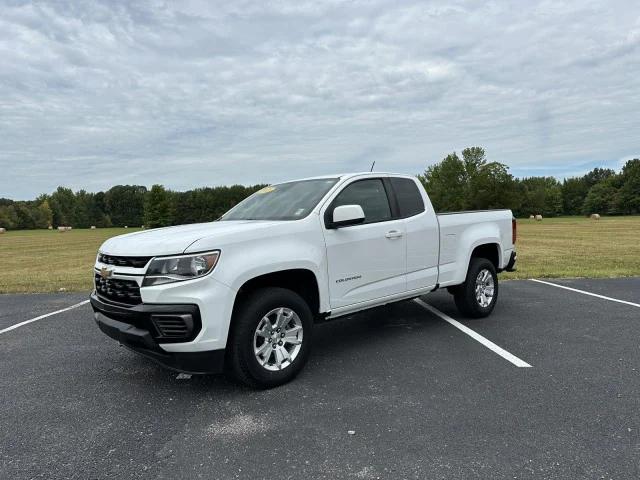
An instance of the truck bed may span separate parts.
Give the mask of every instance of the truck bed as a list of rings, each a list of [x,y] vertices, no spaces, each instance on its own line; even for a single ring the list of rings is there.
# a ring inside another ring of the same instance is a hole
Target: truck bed
[[[474,243],[481,239],[485,242],[492,241],[499,245],[498,260],[499,267],[506,265],[513,250],[512,233],[512,211],[505,209],[498,209],[494,210],[485,210],[439,213],[437,217],[440,228],[440,264],[439,281],[440,285],[455,284],[464,281],[463,274],[468,264],[468,257],[475,247]],[[463,264],[465,269],[460,269]]]

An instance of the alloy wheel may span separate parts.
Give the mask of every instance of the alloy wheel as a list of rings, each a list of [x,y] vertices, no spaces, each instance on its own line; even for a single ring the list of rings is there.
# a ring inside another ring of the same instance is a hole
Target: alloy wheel
[[[285,307],[280,307],[272,310],[263,317],[256,328],[253,341],[254,353],[259,365],[270,371],[279,371],[291,365],[299,353],[302,345],[303,335],[303,327],[299,316],[292,309]]]

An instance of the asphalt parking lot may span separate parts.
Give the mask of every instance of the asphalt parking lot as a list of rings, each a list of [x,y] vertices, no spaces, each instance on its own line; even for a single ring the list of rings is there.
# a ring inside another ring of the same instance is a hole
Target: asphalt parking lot
[[[294,382],[270,391],[253,391],[217,376],[178,376],[121,347],[97,330],[88,304],[6,331],[8,327],[83,301],[87,295],[0,295],[0,450],[0,479],[204,478],[298,479],[377,478],[403,479],[478,478],[640,478],[640,278],[602,280],[559,280],[550,282],[629,302],[623,303],[527,280],[501,283],[500,298],[492,317],[481,320],[461,320],[447,292],[437,292],[421,299],[530,366],[521,368],[413,300],[317,326],[310,362]]]

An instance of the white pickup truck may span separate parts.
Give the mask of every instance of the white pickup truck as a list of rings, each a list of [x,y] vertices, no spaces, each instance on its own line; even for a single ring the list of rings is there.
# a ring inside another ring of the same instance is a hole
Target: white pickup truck
[[[446,286],[462,314],[482,318],[492,312],[498,297],[497,272],[515,269],[516,224],[509,209],[436,215],[422,184],[414,177],[394,174],[368,173],[311,178],[266,187],[238,204],[217,221],[141,231],[108,239],[100,248],[95,265],[95,289],[90,298],[95,320],[102,331],[131,349],[175,370],[193,373],[231,372],[238,380],[255,387],[266,388],[288,382],[302,369],[310,353],[314,323],[397,301],[411,299]]]

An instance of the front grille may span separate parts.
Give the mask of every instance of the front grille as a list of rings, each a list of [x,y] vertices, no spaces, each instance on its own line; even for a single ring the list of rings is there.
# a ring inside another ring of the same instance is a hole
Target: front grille
[[[104,278],[99,274],[95,274],[95,286],[97,295],[105,299],[120,303],[135,305],[142,303],[140,289],[136,281],[131,280],[108,278]]]
[[[160,338],[167,339],[185,339],[190,336],[193,330],[193,318],[191,314],[173,315],[158,315],[154,314],[151,318],[159,334]]]
[[[98,261],[106,264],[124,267],[143,268],[149,261],[153,257],[138,257],[118,256],[108,255],[100,253],[98,257]]]

